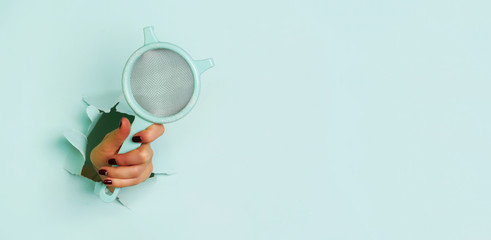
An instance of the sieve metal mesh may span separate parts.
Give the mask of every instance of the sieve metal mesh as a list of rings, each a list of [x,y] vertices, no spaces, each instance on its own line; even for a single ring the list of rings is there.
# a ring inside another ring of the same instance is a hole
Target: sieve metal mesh
[[[172,50],[164,49],[154,49],[146,52],[136,61],[133,67],[130,80],[131,90],[134,97],[138,104],[144,109],[153,115],[160,117],[168,117],[181,111],[191,99],[194,88],[194,80],[191,68],[184,58]]]

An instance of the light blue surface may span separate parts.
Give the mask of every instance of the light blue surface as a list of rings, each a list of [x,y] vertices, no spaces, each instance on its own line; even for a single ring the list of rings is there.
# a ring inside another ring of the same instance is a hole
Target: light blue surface
[[[106,238],[133,239],[358,239],[406,240],[421,239],[489,239],[491,235],[491,122],[490,15],[491,2],[478,0],[382,1],[347,0],[343,1],[142,1],[123,3],[119,1],[4,1],[0,2],[0,64],[2,71],[0,100],[3,112],[1,119],[2,173],[0,207],[2,239],[102,239]],[[183,47],[195,58],[213,57],[219,65],[205,75],[198,104],[186,118],[166,126],[166,133],[152,147],[163,157],[155,163],[174,162],[177,175],[155,179],[151,192],[141,196],[141,204],[130,211],[116,203],[104,204],[92,192],[94,186],[62,169],[70,145],[62,137],[63,130],[75,128],[82,131],[89,122],[81,98],[85,93],[118,91],[124,63],[133,50],[142,45],[141,28],[150,25],[159,26],[159,37]]]

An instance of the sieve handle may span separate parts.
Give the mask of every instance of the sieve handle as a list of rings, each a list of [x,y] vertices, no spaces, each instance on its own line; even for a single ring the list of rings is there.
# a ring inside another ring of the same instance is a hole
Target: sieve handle
[[[130,133],[123,143],[118,153],[118,154],[122,154],[133,150],[138,148],[142,143],[136,143],[132,141],[132,137],[137,133],[145,129],[154,123],[149,122],[135,115],[135,119],[131,125]],[[101,182],[97,182],[95,189],[96,194],[98,192],[101,199],[105,202],[111,202],[115,200],[119,194],[120,188],[116,188],[112,194],[107,190],[107,186]],[[118,165],[113,165],[116,166]]]
[[[200,75],[207,70],[214,66],[215,66],[214,61],[212,58],[207,58],[209,59],[199,60],[194,60],[194,66],[195,66],[197,70]]]
[[[143,29],[144,33],[144,45],[150,44],[153,43],[158,42],[158,40],[154,32],[154,27],[152,26],[148,26]]]

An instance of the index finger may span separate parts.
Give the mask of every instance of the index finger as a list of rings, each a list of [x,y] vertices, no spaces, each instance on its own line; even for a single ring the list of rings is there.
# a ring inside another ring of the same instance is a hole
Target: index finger
[[[164,133],[165,129],[163,125],[161,124],[153,124],[144,130],[135,134],[132,138],[133,142],[150,143],[157,139],[159,137]]]

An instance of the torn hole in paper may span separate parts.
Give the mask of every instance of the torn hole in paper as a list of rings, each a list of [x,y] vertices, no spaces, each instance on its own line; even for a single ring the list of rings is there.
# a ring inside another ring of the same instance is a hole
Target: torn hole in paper
[[[90,153],[102,140],[106,134],[119,127],[120,118],[125,117],[131,122],[133,122],[135,116],[122,111],[128,112],[128,109],[123,106],[121,109],[117,108],[122,98],[121,95],[111,106],[110,108],[98,108],[90,104],[86,97],[82,100],[87,104],[86,113],[91,122],[85,134],[76,130],[65,131],[64,136],[77,151],[78,154],[71,153],[67,158],[65,168],[70,174],[87,178],[95,182],[99,182],[102,180],[94,168],[90,159]],[[144,186],[156,176],[163,175],[172,175],[172,173],[157,173],[153,172],[147,180],[137,185],[138,186]],[[119,195],[117,201],[124,206],[128,207],[126,199],[127,194]]]

